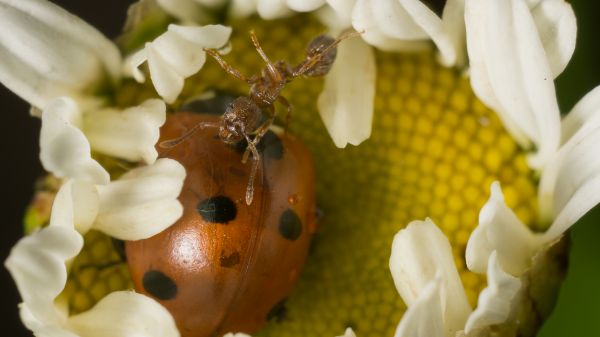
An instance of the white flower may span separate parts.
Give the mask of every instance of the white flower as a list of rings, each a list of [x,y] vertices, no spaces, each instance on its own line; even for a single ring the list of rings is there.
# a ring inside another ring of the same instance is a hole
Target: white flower
[[[50,225],[20,240],[12,250],[5,264],[14,278],[24,302],[20,304],[21,317],[25,325],[38,336],[128,336],[135,335],[152,337],[180,336],[171,315],[160,304],[145,296],[131,292],[117,292],[109,294],[88,311],[74,316],[69,316],[68,310],[55,300],[65,287],[69,261],[79,253],[84,245],[82,235],[91,228],[101,230],[125,239],[143,238],[159,231],[174,220],[165,218],[153,203],[148,203],[147,190],[138,191],[130,188],[129,194],[109,193],[87,182],[70,180],[61,187],[53,204]],[[99,221],[104,215],[108,214],[121,221],[131,220],[131,211],[121,212],[119,208],[101,201],[107,197],[114,198],[113,202],[136,208],[142,207],[144,212],[150,212],[149,216],[156,216],[166,221],[160,226],[156,226],[131,222],[135,226],[124,232],[122,228],[115,230]],[[173,161],[164,159],[147,168],[140,168],[131,172],[133,176],[124,179],[135,179],[158,175],[170,176],[183,174],[181,165]],[[160,202],[169,202],[175,198],[163,194],[157,180],[151,183],[157,193],[153,194],[158,199],[158,194],[162,194]],[[146,178],[144,183],[150,183]]]
[[[411,336],[420,337],[452,337],[462,333],[469,334],[471,331],[485,329],[491,325],[503,323],[513,315],[521,287],[521,280],[505,273],[497,260],[495,251],[489,255],[490,267],[487,273],[488,287],[481,292],[477,307],[474,312],[469,305],[453,259],[451,246],[444,234],[429,220],[424,221],[413,221],[404,229],[397,233],[394,238],[390,260],[390,268],[397,289],[408,308],[397,328],[395,337]]]
[[[0,81],[18,95],[36,107],[46,106],[50,100],[60,96],[70,96],[89,100],[93,90],[104,82],[116,82],[119,78],[121,58],[117,47],[91,26],[57,6],[45,0],[0,0]]]
[[[545,247],[561,237],[565,231],[600,201],[598,193],[600,161],[594,153],[600,136],[599,129],[600,90],[596,89],[584,97],[561,123],[553,80],[564,68],[573,51],[575,26],[575,20],[570,6],[559,0],[537,1],[531,10],[525,0],[495,1],[466,1],[467,36],[473,88],[482,100],[495,109],[513,135],[524,144],[531,142],[537,146],[537,151],[530,161],[530,165],[541,173],[538,195],[540,207],[540,222],[551,225],[545,233],[536,234],[523,224],[504,202],[499,184],[493,184],[490,199],[482,209],[477,227],[467,245],[467,263],[470,269],[483,273],[488,267],[487,255],[497,250],[499,260],[504,269],[518,278],[531,266],[532,258]]]
[[[138,68],[143,62],[147,61],[152,81],[159,95],[168,103],[173,103],[183,88],[184,79],[194,74],[200,70],[206,61],[206,53],[203,49],[219,49],[226,45],[231,33],[231,28],[220,25],[209,25],[200,27],[182,26],[171,24],[166,32],[151,42],[145,44],[145,48],[131,56],[125,64],[125,73],[132,75],[139,82],[146,80],[143,74]]]

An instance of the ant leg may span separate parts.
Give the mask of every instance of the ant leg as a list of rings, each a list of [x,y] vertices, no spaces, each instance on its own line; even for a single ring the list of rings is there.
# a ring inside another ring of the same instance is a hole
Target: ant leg
[[[279,95],[278,100],[287,110],[287,113],[285,119],[284,132],[287,133],[287,131],[290,119],[292,114],[293,108],[292,104],[284,97]]]
[[[251,151],[253,156],[253,163],[246,191],[245,200],[247,205],[250,205],[252,203],[254,190],[254,182],[260,160],[259,154],[253,142],[249,138],[247,134],[244,135],[248,143],[248,147]]]
[[[275,118],[275,114],[274,110],[272,106],[269,106],[268,112],[269,110],[270,114],[270,115],[267,121],[266,121],[254,131],[254,139],[252,140],[253,146],[254,144],[255,148],[262,138],[268,131],[270,127],[274,122]],[[249,154],[249,148],[247,147],[242,159],[243,164],[247,161]]]
[[[217,122],[212,123],[210,122],[202,122],[197,124],[181,136],[177,138],[172,139],[160,142],[158,146],[164,149],[172,148],[178,145],[184,141],[197,131],[206,128],[210,128],[212,127],[217,128],[221,125]]]
[[[273,77],[277,79],[280,79],[280,74],[277,70],[272,62],[271,62],[262,48],[254,31],[255,30],[251,30],[250,32],[250,36],[253,43],[257,51],[261,57],[265,62],[267,64],[267,68]]]
[[[217,62],[226,72],[240,80],[251,84],[254,82],[254,78],[248,78],[239,71],[227,63],[215,49],[209,49],[205,48],[204,51],[209,55],[214,58]]]

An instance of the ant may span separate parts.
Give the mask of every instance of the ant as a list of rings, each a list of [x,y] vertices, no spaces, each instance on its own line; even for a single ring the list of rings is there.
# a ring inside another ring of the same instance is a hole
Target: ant
[[[330,71],[337,54],[337,46],[341,41],[361,34],[354,31],[347,31],[335,39],[327,35],[320,35],[314,38],[307,46],[305,59],[293,68],[288,62],[282,60],[271,62],[260,45],[255,32],[251,29],[250,37],[257,51],[266,64],[260,75],[254,75],[247,77],[227,63],[215,49],[204,49],[225,71],[236,78],[249,84],[250,88],[248,95],[238,97],[228,105],[219,122],[212,123],[208,122],[198,123],[183,135],[178,138],[161,142],[160,146],[164,148],[170,148],[179,144],[198,130],[206,128],[219,128],[219,138],[230,146],[246,139],[248,145],[241,161],[245,164],[251,151],[253,163],[246,191],[245,200],[247,205],[252,204],[254,189],[254,182],[260,159],[256,146],[274,122],[275,118],[275,110],[274,105],[276,100],[287,109],[286,122],[294,109],[286,98],[280,94],[285,85],[300,76],[315,77],[324,76]],[[266,121],[261,123],[264,110],[267,114]]]

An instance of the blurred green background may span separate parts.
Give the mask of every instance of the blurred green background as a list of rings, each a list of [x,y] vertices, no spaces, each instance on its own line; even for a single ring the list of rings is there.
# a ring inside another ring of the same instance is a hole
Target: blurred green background
[[[558,303],[552,315],[539,332],[538,337],[561,337],[572,336],[577,337],[600,336],[600,207],[597,207],[587,215],[571,230],[572,240],[572,247],[568,275],[560,293]],[[571,0],[578,22],[578,37],[575,53],[567,69],[557,80],[557,88],[561,110],[567,113],[580,98],[600,83],[600,3],[595,0]]]

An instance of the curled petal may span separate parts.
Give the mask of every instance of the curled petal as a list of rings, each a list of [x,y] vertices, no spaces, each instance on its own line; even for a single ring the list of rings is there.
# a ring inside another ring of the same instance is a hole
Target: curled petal
[[[436,44],[441,55],[442,64],[449,66],[456,64],[459,59],[462,61],[462,49],[464,45],[461,31],[463,27],[460,23],[455,29],[456,25],[453,21],[450,25],[444,23],[440,17],[439,17],[420,0],[398,0],[410,15],[414,21],[427,35]],[[456,6],[449,12],[443,12],[446,14],[452,12],[453,14],[457,11],[462,13],[462,6]],[[455,21],[462,22],[460,15],[451,15],[450,18]],[[462,3],[455,0],[447,3],[454,5]],[[447,28],[455,28],[451,30]]]
[[[307,12],[312,11],[317,9],[325,4],[325,0],[286,0],[288,7],[295,11],[300,12]]]
[[[429,47],[429,43],[427,41],[398,39],[386,35],[379,25],[379,23],[373,12],[372,3],[368,0],[357,0],[352,12],[352,25],[356,31],[361,32],[361,36],[367,43],[385,51],[412,51],[423,50]]]
[[[99,184],[107,184],[110,180],[109,174],[98,162],[91,158],[90,144],[84,134],[79,128],[81,124],[81,114],[75,102],[67,98],[58,98],[50,103],[42,112],[42,124],[40,138],[40,159],[45,169],[60,178],[73,178]]]
[[[559,237],[582,216],[598,203],[600,199],[595,191],[600,181],[600,156],[596,155],[597,151],[597,145],[600,140],[600,89],[596,88],[577,103],[571,112],[564,120],[563,138],[565,142],[542,175],[539,188],[540,210],[543,219],[549,222],[554,221],[544,236],[549,241],[553,241]]]
[[[54,98],[65,95],[77,96],[84,91],[88,91],[107,79],[117,80],[121,59],[120,54],[115,45],[87,23],[50,2],[41,0],[0,0],[0,81],[10,89],[34,106],[41,108]]]
[[[546,0],[540,2],[531,10],[546,53],[552,73],[555,79],[563,71],[570,60],[574,52],[576,40],[577,27],[575,15],[570,4],[563,0]]]
[[[353,8],[357,0],[326,0],[329,7],[333,9],[336,14],[338,21],[342,27],[347,27],[351,25]]]
[[[408,310],[404,314],[396,330],[394,337],[437,337],[452,336],[452,332],[446,333],[444,325],[443,311],[444,309],[441,299],[442,296],[441,291],[441,276],[439,275],[426,284],[422,289],[418,297],[413,304],[409,306]]]
[[[441,304],[431,310],[441,309],[443,317],[444,333],[462,330],[471,310],[469,305],[452,256],[452,250],[447,238],[431,220],[424,221],[413,221],[404,229],[398,232],[394,238],[392,245],[392,252],[389,265],[397,289],[409,309],[416,305],[421,305],[422,298],[426,292],[427,287],[438,287],[430,285],[432,281],[438,277],[440,290],[435,292],[442,295],[438,300]],[[422,317],[418,320],[426,319]],[[427,291],[435,291],[431,289]]]
[[[529,141],[537,146],[537,153],[530,158],[530,165],[538,170],[545,166],[558,147],[560,139],[560,116],[556,99],[552,74],[547,57],[531,13],[524,0],[495,1],[491,0],[466,0],[465,16],[472,88],[481,100],[496,111],[508,130],[522,146],[529,146]]]
[[[21,307],[21,315],[27,327],[37,333],[48,331],[62,332],[63,317],[54,304],[54,300],[63,291],[67,278],[67,271],[66,262],[78,254],[83,246],[83,238],[73,227],[72,222],[70,227],[64,226],[51,225],[29,236],[22,238],[11,251],[5,265],[14,279],[23,300]],[[59,207],[54,204],[53,209]]]
[[[337,58],[330,72],[326,77],[324,88],[318,100],[318,107],[322,118],[336,146],[345,147],[348,143],[357,145],[369,137],[371,132],[375,87],[375,62],[373,50],[360,39],[349,39],[339,46]]]
[[[289,15],[293,13],[286,3],[286,0],[257,0],[256,8],[257,12],[262,18],[267,20],[281,18]]]
[[[159,95],[168,103],[173,103],[183,88],[184,79],[198,72],[205,63],[206,55],[204,48],[216,49],[225,46],[231,33],[231,28],[220,25],[194,26],[187,26],[169,25],[168,31],[146,45],[144,49],[129,57],[124,70],[126,74],[131,75],[139,82],[146,80],[138,68],[143,62],[148,61],[151,79]]]
[[[566,143],[574,134],[582,129],[585,124],[585,129],[590,129],[598,123],[596,120],[600,114],[600,86],[598,86],[585,95],[573,108],[565,117],[562,121],[562,144]]]
[[[75,227],[77,231],[83,235],[90,229],[99,211],[99,196],[96,188],[93,184],[79,180],[69,180],[62,185],[55,197],[50,218],[50,225],[71,228]]]
[[[516,314],[516,307],[519,300],[522,283],[520,279],[510,275],[503,270],[497,258],[497,252],[493,251],[489,258],[487,276],[487,287],[480,293],[477,307],[470,316],[466,324],[465,331],[467,335],[473,330],[503,323]]]
[[[352,328],[347,328],[345,331],[344,335],[340,336],[337,337],[356,337],[356,335],[353,330]]]
[[[160,232],[175,222],[182,214],[182,207],[177,198],[181,190],[185,176],[185,169],[177,161],[163,158],[156,161],[153,165],[132,170],[125,174],[120,179],[105,186],[98,186],[100,198],[100,211],[93,227],[119,239],[126,240],[136,240],[148,238]]]
[[[68,328],[82,337],[104,337],[108,336],[119,337],[127,337],[131,336],[142,337],[176,337],[180,336],[174,320],[168,311],[160,304],[154,300],[144,295],[129,291],[119,291],[111,293],[98,302],[92,309],[69,318],[67,324]]]
[[[466,249],[466,260],[468,268],[472,271],[479,273],[485,273],[488,268],[488,260],[493,251],[497,251],[498,259],[502,268],[512,275],[519,276],[529,267],[532,258],[543,242],[541,238],[524,225],[504,202],[502,191],[498,182],[494,182],[491,187],[491,196],[481,210],[479,216],[479,223],[469,239]]]
[[[159,137],[159,128],[164,124],[166,117],[166,107],[162,100],[150,99],[138,106],[129,108],[122,111],[111,109],[89,112],[84,117],[84,128],[92,147],[97,151],[134,162],[142,160],[148,164],[154,163],[158,155],[155,145]]]

